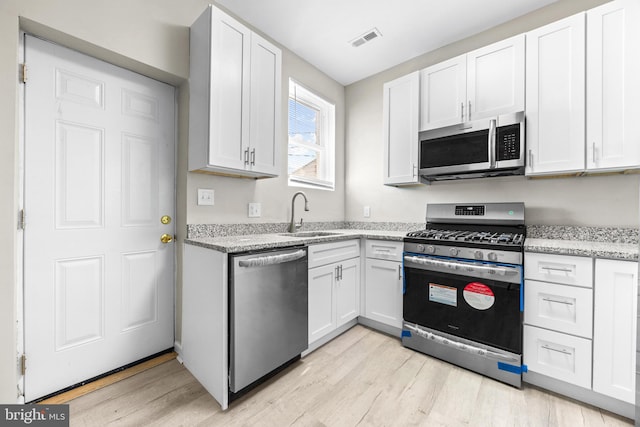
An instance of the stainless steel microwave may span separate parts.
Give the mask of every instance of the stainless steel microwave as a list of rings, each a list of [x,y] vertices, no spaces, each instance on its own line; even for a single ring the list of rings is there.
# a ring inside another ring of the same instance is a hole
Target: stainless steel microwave
[[[464,123],[447,127],[420,132],[419,170],[421,181],[426,182],[444,180],[524,174],[525,160],[525,116],[523,111]]]

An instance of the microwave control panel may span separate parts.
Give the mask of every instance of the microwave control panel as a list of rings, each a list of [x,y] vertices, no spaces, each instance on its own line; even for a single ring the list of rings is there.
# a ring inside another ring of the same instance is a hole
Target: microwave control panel
[[[497,130],[497,139],[496,143],[497,147],[497,161],[510,160],[515,160],[519,159],[521,154],[520,125],[516,124],[514,125],[499,127]]]

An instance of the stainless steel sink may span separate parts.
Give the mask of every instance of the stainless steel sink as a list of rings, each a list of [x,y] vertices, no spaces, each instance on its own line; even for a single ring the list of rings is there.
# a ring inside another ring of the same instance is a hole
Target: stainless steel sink
[[[331,232],[319,231],[302,231],[304,232],[286,233],[281,233],[282,236],[293,237],[306,238],[313,237],[317,237],[336,236],[342,234],[342,233]]]

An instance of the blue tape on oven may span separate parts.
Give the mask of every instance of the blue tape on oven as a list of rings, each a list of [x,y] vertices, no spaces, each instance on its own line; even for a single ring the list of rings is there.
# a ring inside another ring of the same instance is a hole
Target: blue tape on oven
[[[524,311],[524,273],[523,275],[521,271],[520,295],[520,312],[523,313]]]
[[[508,364],[503,362],[497,362],[497,366],[499,370],[501,370],[512,373],[516,374],[520,374],[528,372],[528,369],[527,365],[520,365],[522,366]]]
[[[402,330],[401,335],[401,337],[410,337],[412,336],[410,331],[408,330]]]

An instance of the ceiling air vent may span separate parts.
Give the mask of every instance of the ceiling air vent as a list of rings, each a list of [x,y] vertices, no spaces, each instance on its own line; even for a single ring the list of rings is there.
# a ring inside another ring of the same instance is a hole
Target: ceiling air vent
[[[383,36],[377,28],[373,28],[373,29],[368,31],[354,39],[349,43],[354,47],[358,47],[374,39]]]

